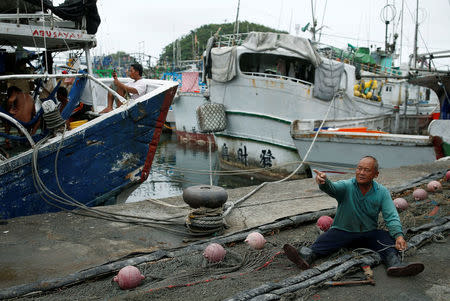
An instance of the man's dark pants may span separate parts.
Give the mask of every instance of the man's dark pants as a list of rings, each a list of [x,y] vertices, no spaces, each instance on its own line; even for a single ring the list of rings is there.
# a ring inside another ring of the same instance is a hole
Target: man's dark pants
[[[391,246],[395,245],[395,241],[387,231],[377,229],[372,231],[364,232],[349,232],[332,228],[320,236],[311,247],[314,253],[320,257],[328,255],[337,251],[342,248],[365,248],[377,251],[384,262],[387,254],[394,252],[397,253],[397,250],[393,247],[386,249],[386,246]]]

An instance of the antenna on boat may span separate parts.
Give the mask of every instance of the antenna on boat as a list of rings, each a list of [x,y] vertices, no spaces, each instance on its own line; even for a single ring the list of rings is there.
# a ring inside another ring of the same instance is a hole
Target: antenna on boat
[[[395,41],[397,36],[398,38],[398,35],[394,35],[394,40],[393,45],[389,44],[388,37],[388,27],[391,21],[393,21],[396,15],[396,10],[394,6],[390,4],[387,4],[382,8],[380,16],[381,20],[385,23],[385,52],[387,53],[391,53],[395,51]]]

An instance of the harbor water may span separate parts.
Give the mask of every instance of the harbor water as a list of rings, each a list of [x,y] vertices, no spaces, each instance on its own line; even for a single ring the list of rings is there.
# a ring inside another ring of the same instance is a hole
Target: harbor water
[[[261,181],[250,176],[240,175],[238,173],[221,170],[219,162],[219,153],[212,149],[210,158],[208,146],[201,146],[178,142],[175,133],[162,133],[160,141],[152,165],[151,172],[146,181],[138,185],[133,186],[122,193],[117,197],[116,203],[130,203],[150,199],[164,198],[181,195],[184,188],[191,186],[204,184],[209,185],[211,181],[212,184],[226,188],[235,188],[261,184]],[[210,178],[210,168],[213,172]]]

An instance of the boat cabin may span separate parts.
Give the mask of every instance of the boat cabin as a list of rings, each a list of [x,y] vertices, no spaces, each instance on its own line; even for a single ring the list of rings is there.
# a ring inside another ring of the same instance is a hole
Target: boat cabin
[[[314,74],[315,70],[314,65],[310,62],[308,60],[296,57],[284,55],[268,53],[260,53],[248,52],[246,53],[242,53],[239,57],[239,68],[242,74],[254,76],[259,76],[276,75],[280,78],[285,78],[296,79],[305,83],[314,84]]]

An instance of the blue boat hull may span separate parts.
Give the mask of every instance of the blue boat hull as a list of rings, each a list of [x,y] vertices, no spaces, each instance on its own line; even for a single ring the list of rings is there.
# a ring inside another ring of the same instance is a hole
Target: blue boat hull
[[[148,175],[168,110],[176,91],[176,86],[172,86],[162,92],[130,106],[124,111],[114,112],[90,121],[73,134],[68,134],[60,144],[60,139],[54,138],[39,149],[37,162],[39,175],[44,185],[52,192],[60,196],[64,196],[63,192],[74,199],[88,206],[94,206],[111,197],[130,185],[145,180]],[[63,209],[71,210],[77,208],[69,204],[63,204],[48,197],[43,198],[35,185],[32,173],[32,150],[0,164],[0,218],[7,219],[22,216],[59,211]],[[63,191],[58,186],[56,175]]]

